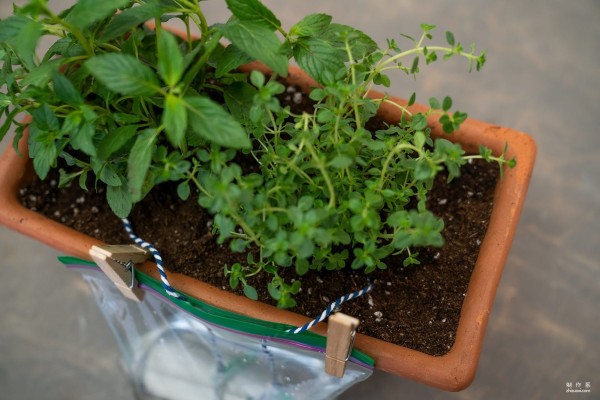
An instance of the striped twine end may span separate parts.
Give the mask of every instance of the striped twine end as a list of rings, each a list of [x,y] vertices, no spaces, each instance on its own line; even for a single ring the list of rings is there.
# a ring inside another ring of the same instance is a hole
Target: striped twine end
[[[289,329],[285,332],[296,334],[304,332],[310,329],[315,325],[324,320],[336,309],[343,303],[350,300],[364,295],[370,292],[374,288],[374,284],[369,284],[368,286],[362,289],[345,295],[339,298],[330,304],[318,317],[304,325],[295,329]]]
[[[136,235],[133,230],[130,222],[127,218],[123,218],[122,222],[127,233],[132,240],[139,246],[151,252],[157,265],[161,280],[163,288],[169,296],[174,297],[180,300],[187,301],[187,298],[181,294],[175,291],[169,283],[167,277],[163,264],[162,258],[156,248],[149,243],[143,240]]]

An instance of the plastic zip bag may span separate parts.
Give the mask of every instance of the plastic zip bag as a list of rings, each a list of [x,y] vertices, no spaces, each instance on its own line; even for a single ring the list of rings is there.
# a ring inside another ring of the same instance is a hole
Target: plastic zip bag
[[[96,301],[117,339],[122,355],[123,364],[132,380],[136,393],[143,398],[173,399],[328,399],[337,396],[355,384],[368,378],[372,374],[373,360],[354,349],[343,378],[333,377],[324,373],[324,338],[309,332],[296,335],[285,333],[289,326],[250,318],[215,308],[191,298],[189,304],[166,298],[159,283],[136,270],[136,277],[142,288],[147,292],[142,301],[138,303],[127,300],[107,277],[92,263],[64,256],[61,261],[71,269],[79,270],[90,287]]]

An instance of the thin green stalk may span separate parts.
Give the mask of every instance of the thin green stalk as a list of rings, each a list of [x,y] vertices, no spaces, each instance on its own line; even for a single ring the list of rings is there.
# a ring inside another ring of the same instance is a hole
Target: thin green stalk
[[[179,3],[189,8],[194,14],[189,14],[199,28],[201,32],[202,39],[208,35],[209,29],[207,21],[202,11],[198,2],[195,3],[190,1],[184,0],[179,0]]]
[[[210,198],[215,197],[207,191],[193,175],[190,179],[203,194]]]
[[[463,56],[470,59],[477,59],[477,57],[472,54],[461,51],[456,51],[452,48],[441,46],[420,46],[397,54],[380,63],[376,71],[382,71],[379,67],[383,67],[389,64],[394,62],[399,59],[413,54],[422,53],[426,47],[429,52],[434,51],[454,52],[458,55]]]
[[[93,47],[80,30],[73,25],[64,20],[60,18],[55,14],[46,6],[42,6],[44,11],[49,17],[52,23],[56,24],[61,26],[74,35],[75,37],[80,43],[85,51],[89,56],[93,56],[94,52]]]
[[[352,54],[352,50],[348,41],[346,40],[345,44],[347,56],[349,61],[349,65],[351,74],[352,85],[356,88],[356,73],[354,65],[354,62]],[[353,101],[352,104],[355,116],[356,128],[361,127],[361,120],[359,111],[358,106],[356,101]]]
[[[245,221],[242,217],[236,214],[231,214],[231,216],[234,220],[242,229],[248,236],[250,240],[256,244],[257,246],[261,247],[261,244],[259,240],[259,236],[255,233]]]
[[[401,111],[409,116],[411,116],[414,114],[413,113],[409,111],[406,107],[402,106],[395,102],[388,99],[379,99],[377,100],[372,100],[375,102],[380,102],[384,103],[389,104],[401,110]]]
[[[100,48],[112,51],[112,52],[121,53],[121,49],[120,48],[115,46],[108,43],[102,43],[98,45]]]
[[[398,143],[394,148],[389,154],[384,163],[382,167],[382,170],[380,178],[380,183],[378,189],[380,191],[382,190],[385,182],[385,176],[393,158],[399,153],[404,150],[412,150],[416,152],[420,155],[422,154],[422,150],[411,144],[405,143]]]
[[[222,35],[216,31],[215,34],[209,41],[204,44],[205,48],[203,54],[186,74],[184,80],[184,88],[183,93],[186,93],[190,87],[193,80],[206,62],[207,62],[212,53],[219,44]]]
[[[193,46],[191,34],[190,21],[190,20],[189,16],[187,16],[184,21],[186,29],[186,42],[188,47],[188,51],[191,51]]]
[[[289,213],[289,210],[285,208],[277,207],[263,207],[262,209],[254,210],[252,212],[257,214],[269,212],[276,212]]]
[[[328,189],[329,193],[329,199],[328,208],[334,208],[336,203],[336,198],[335,191],[328,173],[326,169],[311,143],[307,143],[306,146],[310,154],[317,166],[322,175]]]

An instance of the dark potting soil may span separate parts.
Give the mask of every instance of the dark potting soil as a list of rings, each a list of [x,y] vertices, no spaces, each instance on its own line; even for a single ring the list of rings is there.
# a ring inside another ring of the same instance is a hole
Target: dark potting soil
[[[480,245],[487,228],[498,171],[495,165],[476,160],[464,166],[460,177],[447,184],[445,174],[439,175],[429,198],[429,208],[445,221],[444,235],[446,244],[443,248],[430,248],[418,249],[421,265],[402,267],[402,259],[386,261],[390,268],[373,272],[369,277],[376,286],[370,294],[343,304],[340,310],[361,320],[359,332],[432,355],[444,355],[453,344],[461,308]],[[225,290],[230,290],[228,280],[223,273],[223,266],[245,261],[246,254],[230,252],[226,245],[218,245],[211,233],[211,216],[193,201],[184,202],[178,199],[171,184],[164,184],[135,206],[130,219],[138,236],[151,243],[159,250],[168,269],[202,280]],[[107,207],[104,190],[83,192],[76,183],[66,190],[57,189],[58,174],[52,174],[45,182],[37,182],[21,189],[21,200],[25,206],[109,244],[131,243],[120,221]],[[367,286],[367,276],[347,268],[339,271],[311,271],[301,278],[303,290],[296,296],[299,305],[293,311],[312,317],[318,316],[330,302],[342,295]],[[250,282],[259,292],[260,301],[274,304],[266,289],[267,281],[256,280]]]

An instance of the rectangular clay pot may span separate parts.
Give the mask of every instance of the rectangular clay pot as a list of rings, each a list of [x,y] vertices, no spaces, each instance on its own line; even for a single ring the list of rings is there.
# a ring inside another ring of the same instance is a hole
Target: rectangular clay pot
[[[495,191],[494,204],[490,222],[471,279],[464,302],[454,344],[449,352],[442,356],[433,356],[360,334],[356,336],[355,347],[374,358],[378,369],[449,391],[457,391],[466,388],[474,378],[488,319],[521,212],[532,171],[536,153],[536,145],[532,138],[521,132],[470,119],[464,122],[459,131],[450,136],[444,134],[439,123],[432,118],[429,122],[434,137],[443,136],[461,144],[467,152],[477,153],[479,144],[491,148],[496,155],[500,154],[507,143],[507,158],[517,157],[516,168],[506,170]],[[81,258],[90,259],[88,252],[92,245],[101,245],[99,241],[24,208],[18,201],[18,192],[23,183],[32,177],[32,168],[27,156],[18,156],[10,146],[0,160],[0,222],[11,229],[34,238],[62,252]],[[177,289],[215,306],[256,318],[299,326],[309,321],[307,317],[248,299],[222,290],[183,275],[170,273],[169,282]],[[308,91],[317,85],[299,69],[291,67],[288,81]],[[398,122],[400,118],[399,109],[383,102],[379,114],[390,123]],[[147,261],[141,268],[144,272],[157,278],[156,265]],[[320,323],[312,331],[325,335],[326,324]],[[20,152],[27,155],[26,140],[20,140]],[[417,105],[410,107],[410,111],[425,111],[427,107]],[[264,68],[258,64],[249,64],[245,69]],[[405,105],[406,101],[391,97],[394,102]],[[383,96],[378,93],[371,93],[375,97]]]

